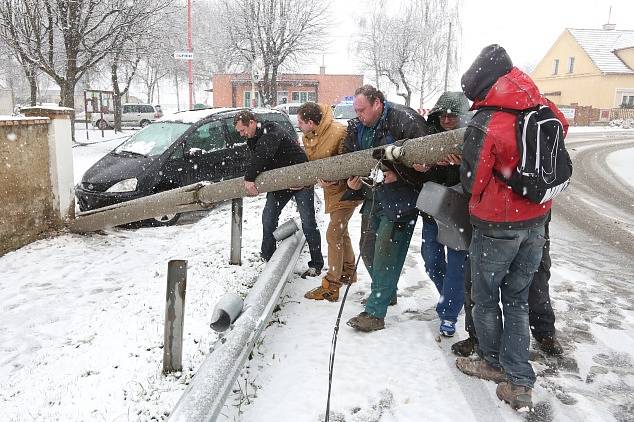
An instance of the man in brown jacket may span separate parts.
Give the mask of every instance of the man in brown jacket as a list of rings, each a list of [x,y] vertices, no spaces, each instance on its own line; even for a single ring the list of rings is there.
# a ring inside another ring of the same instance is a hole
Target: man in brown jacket
[[[340,199],[347,188],[345,182],[337,181],[332,182],[320,180],[320,186],[324,189],[325,212],[331,216],[326,236],[328,245],[328,270],[321,285],[304,294],[307,299],[321,300],[325,299],[332,302],[338,301],[340,288],[343,283],[352,283],[356,281],[355,264],[355,257],[348,231],[348,223],[359,201],[344,201]],[[334,121],[331,107],[310,102],[306,102],[300,107],[297,114],[298,126],[303,133],[303,141],[306,154],[310,161],[326,158],[339,154],[341,144],[346,136],[346,128],[341,124]]]

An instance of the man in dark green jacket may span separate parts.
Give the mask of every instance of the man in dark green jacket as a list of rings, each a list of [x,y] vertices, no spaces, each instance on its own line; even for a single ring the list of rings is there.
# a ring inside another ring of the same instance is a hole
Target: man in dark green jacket
[[[396,296],[397,284],[405,259],[418,214],[415,204],[418,193],[417,184],[413,180],[419,176],[416,171],[400,166],[384,169],[382,183],[366,196],[362,208],[362,233],[360,243],[361,255],[372,279],[371,292],[366,304],[365,311],[348,321],[348,325],[361,331],[373,331],[383,329],[387,306]],[[425,119],[411,108],[386,101],[383,93],[370,85],[364,85],[356,91],[353,106],[358,117],[349,122],[348,133],[343,146],[343,153],[373,148],[400,140],[416,138],[427,135]],[[362,183],[359,177],[348,178],[348,186],[355,191],[361,189]]]

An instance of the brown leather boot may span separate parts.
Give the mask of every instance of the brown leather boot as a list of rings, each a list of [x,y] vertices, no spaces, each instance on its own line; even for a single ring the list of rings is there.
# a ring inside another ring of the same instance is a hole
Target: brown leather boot
[[[524,410],[531,411],[533,407],[532,398],[532,389],[528,387],[513,384],[507,381],[499,384],[496,389],[496,394],[499,399],[505,401],[515,410]]]
[[[456,365],[459,370],[467,375],[476,377],[481,379],[495,381],[493,382],[500,383],[508,380],[503,370],[504,369],[494,367],[484,360],[482,359],[476,359],[476,360],[465,357],[460,357],[456,359]]]
[[[322,286],[313,289],[305,293],[304,297],[308,299],[315,300],[327,300],[331,302],[337,302],[339,297],[339,288],[325,288]]]
[[[375,317],[366,312],[361,312],[360,314],[350,319],[346,324],[360,331],[367,332],[375,331],[379,330],[384,329],[385,326],[383,318]]]

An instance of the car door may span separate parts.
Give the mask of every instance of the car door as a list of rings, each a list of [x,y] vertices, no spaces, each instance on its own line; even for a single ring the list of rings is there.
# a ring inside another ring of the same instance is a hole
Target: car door
[[[228,155],[230,156],[231,164],[231,168],[229,170],[233,178],[239,177],[243,177],[251,160],[251,152],[249,149],[245,138],[241,137],[235,128],[233,121],[233,116],[224,119],[228,136]]]
[[[136,120],[136,116],[138,113],[138,109],[136,105],[131,104],[123,105],[122,114],[122,125],[127,126],[133,126]]]
[[[190,177],[190,183],[201,181],[210,181],[215,182],[231,178],[231,167],[232,169],[231,157],[228,153],[225,128],[222,120],[215,120],[203,124],[190,134],[185,143],[184,151],[187,162],[187,170]]]

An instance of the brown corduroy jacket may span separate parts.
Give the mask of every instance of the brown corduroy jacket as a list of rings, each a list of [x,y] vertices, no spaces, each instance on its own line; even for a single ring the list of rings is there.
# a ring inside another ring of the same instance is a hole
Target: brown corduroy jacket
[[[332,110],[330,106],[319,104],[323,114],[321,121],[314,131],[303,135],[303,142],[306,154],[310,161],[331,157],[339,154],[340,147],[346,136],[347,130],[345,126],[338,122],[334,121]],[[354,208],[360,204],[360,201],[341,201],[340,199],[347,188],[345,181],[339,181],[337,185],[326,187],[324,189],[325,210],[326,214],[339,209],[347,209]]]

